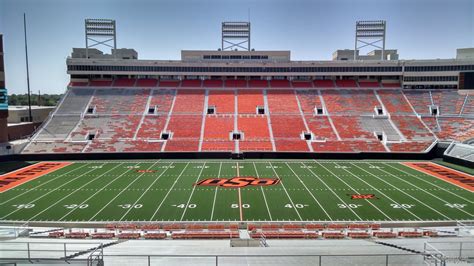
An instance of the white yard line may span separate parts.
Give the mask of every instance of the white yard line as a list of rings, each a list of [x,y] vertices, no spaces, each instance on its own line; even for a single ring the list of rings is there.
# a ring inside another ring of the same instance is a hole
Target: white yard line
[[[363,182],[385,197],[392,202],[396,204],[401,204],[390,197],[385,194],[375,187],[361,178],[360,178],[356,175],[346,169],[342,169],[351,175],[355,177]],[[403,208],[404,210],[414,217],[419,220],[423,220],[409,210],[405,208]],[[392,218],[385,214],[383,214],[391,220],[393,220]],[[382,211],[377,208],[378,210],[382,212]],[[325,167],[321,165],[323,168]],[[367,199],[366,201],[368,201]],[[337,166],[337,163],[336,164]]]
[[[214,196],[212,208],[210,220],[211,222],[213,219],[213,218],[215,207],[216,200],[218,188],[218,186],[216,186]],[[222,162],[221,161],[219,165],[218,178],[220,178],[222,166]]]
[[[47,181],[25,191],[20,194],[13,197],[1,203],[0,202],[0,206],[13,200],[27,193],[42,187],[43,186],[63,176],[80,169],[88,165],[89,164],[85,164],[77,168],[73,169]]]
[[[116,168],[122,164],[118,164],[118,165],[110,169],[99,175],[94,178],[73,191],[62,198],[58,200],[44,209],[40,212],[29,218],[28,221],[29,221],[53,207],[64,200],[64,199],[69,198],[69,197],[77,192],[78,192],[84,187],[98,179]]]
[[[167,193],[163,198],[161,202],[155,211],[152,216],[149,220],[149,221],[153,221],[153,219],[156,215],[164,202],[167,198],[170,193],[182,175],[189,165],[190,163],[188,162],[181,172],[172,185],[169,189]]]
[[[293,208],[297,214],[300,220],[303,221],[303,220],[298,210],[293,202],[293,201],[290,196],[285,187],[283,181],[279,176],[271,162],[268,162],[270,165],[277,178],[280,180],[280,184],[281,184]]]
[[[144,172],[133,179],[125,188],[121,189],[119,193],[111,200],[106,204],[87,221],[91,221],[101,212],[108,206],[117,198],[124,192],[133,184],[138,180],[140,179],[140,177],[144,175]],[[154,163],[149,167],[146,169],[148,170],[150,169],[158,163],[158,161]]]
[[[262,186],[260,186],[261,191],[263,196],[266,207],[270,220],[273,221],[273,219],[268,205],[267,200],[265,195],[264,190]],[[254,168],[258,179],[259,178],[260,178],[258,171],[256,167],[255,163],[253,163]]]
[[[349,208],[347,203],[342,200],[337,193],[336,194],[330,186],[329,186],[316,174],[314,172],[311,168],[307,168],[309,167],[303,162],[301,162],[302,165],[306,167],[306,169],[310,171],[314,177],[315,177],[328,188],[328,190],[332,192],[341,202],[343,204],[347,207],[348,207],[348,211],[349,209],[360,221],[364,220],[351,208]]]
[[[58,221],[60,221],[76,210],[77,210],[79,206],[84,204],[90,200],[92,198],[99,193],[116,180],[127,173],[129,173],[127,172],[133,169],[129,169],[129,170],[124,172],[102,187],[93,194],[79,204],[77,204],[78,206],[72,209],[67,213],[61,217]],[[122,162],[119,166],[123,164]]]
[[[285,162],[287,166],[297,178],[305,188],[307,191],[318,205],[324,212],[329,219],[330,220],[332,221],[333,220],[332,218],[316,198],[313,194],[308,188],[306,185],[295,172],[290,166],[287,162]]]
[[[180,220],[181,221],[182,221],[185,215],[193,195],[196,187],[196,185],[194,185],[192,189],[191,193],[185,206],[181,217]],[[196,183],[198,182],[200,177],[201,177],[202,173],[205,168],[206,164],[206,162],[204,162],[198,176],[197,177],[194,183]]]
[[[75,180],[97,169],[94,168],[81,174],[78,176],[66,182],[52,190],[29,202],[26,204],[31,204],[53,192],[57,190]],[[21,209],[16,209],[5,216],[0,218],[2,220],[7,217],[16,212],[20,210]],[[104,165],[103,163],[102,165]]]
[[[161,172],[161,174],[157,177],[155,179],[140,196],[140,197],[136,199],[132,206],[135,206],[143,197],[151,188],[170,168],[169,165],[170,167],[173,163],[172,161],[172,163],[168,165],[168,166],[165,170]],[[122,221],[128,214],[133,208],[129,208],[122,217],[121,217],[119,221]]]
[[[421,188],[395,175],[382,169],[377,169],[396,178],[412,186],[429,195],[434,198],[439,200],[446,204],[448,204],[450,203],[441,198],[433,194],[428,191]],[[473,217],[474,217],[474,215],[462,209],[458,208],[457,210],[458,210]],[[426,206],[429,206],[425,204],[423,204]]]
[[[351,165],[353,165],[357,168],[380,180],[397,190],[404,194],[423,205],[428,208],[439,214],[447,219],[452,220],[454,220],[453,219],[443,214],[437,210],[428,205],[409,194],[388,182],[383,179],[382,179],[368,171],[354,164]],[[371,164],[369,163],[368,163],[369,165]],[[380,168],[379,170],[381,170]]]
[[[449,193],[459,198],[472,204],[474,202],[459,195],[442,187],[428,181],[407,172],[403,170],[385,163],[382,163],[385,165],[405,174],[413,177],[419,180],[436,187]],[[421,173],[426,174],[428,173],[425,173],[421,172]],[[435,178],[437,178],[436,176]]]

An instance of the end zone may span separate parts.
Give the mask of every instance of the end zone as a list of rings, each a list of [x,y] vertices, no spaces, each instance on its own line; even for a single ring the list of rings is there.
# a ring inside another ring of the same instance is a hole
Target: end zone
[[[55,171],[71,164],[70,162],[41,162],[14,171],[0,176],[0,193],[4,192],[10,189],[37,178],[47,174]]]
[[[469,191],[474,192],[474,176],[464,173],[430,162],[405,162],[401,164],[430,175],[438,178],[457,186],[465,189]]]

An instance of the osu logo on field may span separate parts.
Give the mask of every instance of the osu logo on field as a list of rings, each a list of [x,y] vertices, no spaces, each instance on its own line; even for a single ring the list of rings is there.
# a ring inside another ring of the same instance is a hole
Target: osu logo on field
[[[279,184],[280,180],[279,179],[267,178],[245,177],[235,177],[230,179],[226,178],[210,178],[202,180],[194,185],[201,186],[216,186],[230,188],[236,188],[250,186],[267,186]]]
[[[350,195],[351,197],[351,199],[376,199],[375,194],[354,194]]]

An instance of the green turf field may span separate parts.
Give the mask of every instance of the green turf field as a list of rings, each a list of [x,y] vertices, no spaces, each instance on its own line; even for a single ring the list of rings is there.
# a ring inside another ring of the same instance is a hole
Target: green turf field
[[[192,161],[180,160],[157,160],[153,161],[113,161],[77,162],[0,194],[0,221],[7,221],[176,221],[415,221],[470,220],[474,219],[473,193],[461,188],[393,161],[318,161],[310,160],[292,161],[270,160],[243,161],[227,160]],[[194,186],[197,182],[210,178],[231,178],[236,176],[279,179],[279,184],[267,186],[247,186],[239,188],[210,186]],[[352,195],[375,194],[369,199],[352,199]],[[139,170],[152,170],[145,173]]]

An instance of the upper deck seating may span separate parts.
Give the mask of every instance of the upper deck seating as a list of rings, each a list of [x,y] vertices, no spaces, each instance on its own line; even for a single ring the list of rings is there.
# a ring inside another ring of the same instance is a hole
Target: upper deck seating
[[[336,141],[316,142],[312,142],[313,151],[318,152],[369,152],[367,151],[374,152],[384,152],[386,151],[383,145],[380,141],[375,141],[347,140],[342,141]]]
[[[293,139],[301,139],[300,135],[305,129],[305,128],[301,115],[275,115],[271,114],[271,124],[274,138],[276,139],[280,138]]]
[[[439,112],[440,115],[456,115],[460,114],[463,105],[465,101],[466,95],[461,95],[455,90],[431,90],[434,105],[439,106],[440,109]]]
[[[321,116],[305,115],[305,119],[307,123],[309,128],[314,135],[315,139],[319,140],[332,139],[337,139],[337,137],[331,126],[329,122],[329,118],[326,116]]]
[[[89,85],[89,86],[94,87],[110,87],[112,84],[113,80],[90,80]]]
[[[415,116],[402,116],[396,115],[398,116],[391,116],[391,119],[401,132],[408,140],[421,141],[427,141],[434,140],[434,137],[428,130],[421,122],[419,118]]]
[[[219,115],[208,115],[206,118],[205,124],[204,137],[204,141],[209,141],[218,140],[223,141],[227,140],[227,141],[231,140],[230,135],[234,128],[234,117],[230,115],[223,116]]]
[[[364,88],[376,88],[380,87],[380,84],[376,81],[359,81],[358,84],[359,82],[359,87]]]
[[[156,79],[137,79],[136,83],[136,87],[156,87],[158,84],[158,80]]]
[[[90,87],[84,88],[70,87],[54,113],[32,139],[23,152],[28,153],[96,152],[185,151],[198,152],[201,143],[201,151],[272,151],[274,146],[276,151],[302,152],[312,149],[316,152],[332,151],[336,152],[385,151],[386,147],[393,152],[423,152],[437,139],[451,141],[463,141],[474,138],[474,119],[467,115],[474,114],[474,96],[459,95],[456,91],[440,90],[425,91],[413,91],[385,89],[375,90],[354,89],[321,89],[322,99],[317,90],[267,90],[268,105],[265,106],[264,89],[208,90],[208,105],[216,107],[216,114],[207,115],[204,106],[206,97],[204,89],[188,89],[114,88]],[[373,118],[374,107],[382,104],[377,100],[377,93],[390,116]],[[323,108],[321,99],[325,101],[328,114],[314,115],[314,107]],[[439,116],[429,115],[429,107],[433,103],[440,108]],[[235,130],[242,132],[240,141],[231,140],[230,133]],[[311,131],[313,137],[310,142],[302,139],[302,132]],[[380,142],[373,132],[384,133],[387,142]],[[170,140],[162,139],[161,133],[166,130],[171,133]],[[415,116],[410,105],[415,105],[422,117]],[[264,108],[264,114],[257,114],[257,107]],[[235,103],[237,97],[237,111]]]
[[[414,115],[414,114],[413,110],[400,90],[378,90],[377,92],[379,96],[387,111],[391,114],[410,115]]]
[[[180,86],[180,81],[176,80],[160,80],[158,85],[159,87],[163,87],[176,88]]]
[[[114,87],[134,87],[136,82],[136,79],[120,78],[118,79],[116,79],[113,84]]]
[[[160,139],[161,137],[161,133],[164,129],[165,124],[167,119],[167,115],[149,115],[145,116],[137,134],[137,138],[139,139],[143,138],[144,139]]]
[[[406,91],[404,90],[403,92],[406,96],[409,101],[414,108],[417,113],[418,114],[430,115],[430,111],[429,107],[433,104],[431,100],[430,93],[429,91],[424,91],[416,90]]]
[[[248,87],[253,88],[267,88],[268,86],[268,81],[266,80],[249,80],[248,83]]]
[[[203,112],[204,106],[205,92],[202,90],[186,90],[180,89],[177,93],[173,110],[172,109],[173,114],[177,113],[202,114]]]
[[[367,131],[361,124],[361,117],[353,116],[332,116],[331,118],[335,127],[339,134],[342,139],[368,139],[375,140],[375,136],[372,131]]]
[[[169,122],[167,130],[173,132],[172,140],[186,139],[192,139],[199,140],[200,136],[202,121],[202,115],[177,115],[173,113]]]
[[[239,131],[243,132],[245,141],[270,141],[270,137],[269,132],[267,117],[262,115],[263,116],[250,115],[252,116],[239,115],[238,120],[238,127]]]
[[[270,87],[275,88],[287,88],[291,87],[290,84],[291,83],[287,80],[270,80]]]
[[[346,80],[336,80],[336,86],[342,88],[356,88],[358,87],[356,82],[357,81],[348,79]]]
[[[439,139],[454,141],[463,141],[468,140],[474,138],[474,118],[452,117],[439,117],[438,121],[440,128],[436,133]]]
[[[292,81],[291,84],[292,87],[295,88],[311,88],[313,87],[313,83],[310,81]]]
[[[407,141],[409,142],[392,143],[388,143],[387,145],[392,152],[424,152],[427,148],[431,146],[432,142],[433,141]]]
[[[263,95],[262,90],[238,90],[238,110],[239,114],[256,114],[257,112],[257,107],[264,107],[264,99]]]
[[[69,134],[79,122],[81,119],[80,115],[60,115],[56,116],[53,116],[39,131],[36,136],[35,140],[39,141],[44,140],[42,141],[53,140],[65,140]]]
[[[169,113],[176,91],[174,90],[166,90],[160,89],[158,90],[153,90],[149,104],[149,108],[155,108],[155,114],[158,114]]]
[[[194,79],[190,80],[186,79],[181,81],[181,87],[201,87],[202,85],[202,81],[198,79]]]
[[[97,89],[89,106],[89,108],[95,107],[95,114],[132,114],[143,113],[145,108],[149,93],[149,90],[141,89]]]
[[[267,93],[268,104],[270,113],[275,114],[299,114],[300,112],[296,98],[295,92],[292,90],[269,90]]]
[[[334,88],[335,86],[335,84],[333,80],[315,80],[313,81],[314,87],[321,88]]]
[[[389,88],[401,88],[401,84],[398,82],[382,82],[382,87]]]
[[[322,90],[321,92],[325,102],[328,110],[329,114],[343,114],[362,115],[360,114],[370,115],[374,114],[374,107],[381,106],[372,90],[358,90],[340,89],[338,90]]]
[[[71,87],[85,87],[89,85],[89,82],[73,82],[71,81],[68,86]]]
[[[474,94],[472,95],[468,95],[468,97],[464,105],[464,107],[462,113],[464,115],[474,114]]]
[[[216,108],[215,111],[216,114],[232,114],[234,113],[235,105],[235,91],[210,90],[208,96],[208,106],[213,106]]]
[[[306,114],[313,114],[315,110],[315,107],[319,108],[323,108],[322,104],[318,91],[312,90],[300,90],[298,91],[297,92],[297,96],[299,100],[301,107],[302,111]]]
[[[223,86],[223,81],[221,80],[216,80],[208,79],[203,81],[203,87],[208,88],[222,88]]]
[[[246,80],[238,79],[226,79],[224,83],[225,87],[230,88],[246,88],[247,86],[247,82]]]

